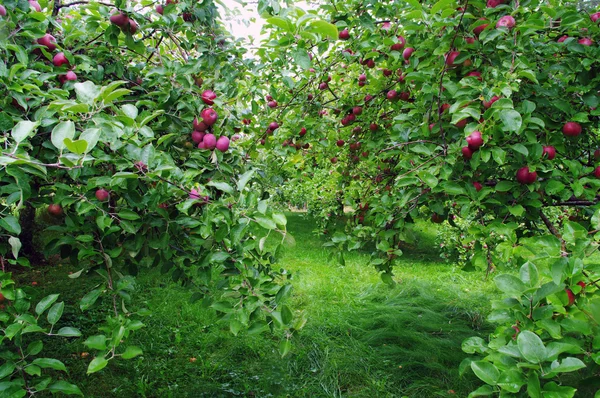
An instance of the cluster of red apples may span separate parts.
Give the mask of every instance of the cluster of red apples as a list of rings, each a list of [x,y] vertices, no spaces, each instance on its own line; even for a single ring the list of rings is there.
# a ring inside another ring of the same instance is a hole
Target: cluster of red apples
[[[202,110],[200,117],[201,121],[195,118],[193,122],[193,126],[194,130],[191,135],[192,141],[196,144],[199,149],[203,149],[212,150],[216,149],[221,152],[225,152],[229,149],[230,141],[228,137],[222,136],[217,139],[215,135],[210,132],[212,127],[216,122],[218,118],[218,114],[214,109],[209,107]],[[210,106],[213,105],[217,95],[211,90],[204,90],[201,96],[202,100],[205,104]]]

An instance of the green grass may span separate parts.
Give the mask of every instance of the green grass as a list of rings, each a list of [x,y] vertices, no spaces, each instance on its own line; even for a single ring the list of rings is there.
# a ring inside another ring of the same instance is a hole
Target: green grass
[[[345,267],[327,260],[329,249],[322,247],[323,241],[313,234],[314,222],[301,214],[289,214],[288,225],[298,245],[286,249],[280,264],[293,273],[293,307],[306,313],[308,321],[304,329],[295,337],[292,355],[282,359],[277,352],[278,338],[267,334],[257,336],[231,335],[210,311],[189,303],[189,293],[183,288],[167,282],[156,273],[140,277],[135,300],[151,309],[153,314],[143,320],[147,326],[134,334],[133,341],[144,349],[144,356],[128,361],[114,361],[101,372],[86,377],[85,370],[91,358],[81,358],[82,340],[48,340],[43,355],[63,359],[70,371],[69,380],[78,384],[88,397],[403,397],[465,396],[480,384],[473,376],[459,378],[457,368],[464,356],[460,348],[463,339],[475,335],[485,335],[490,329],[483,321],[491,296],[496,293],[491,283],[479,273],[464,273],[452,265],[440,262],[430,233],[431,225],[422,225],[418,246],[402,257],[396,270],[397,287],[391,288],[383,283],[373,268],[366,265],[369,257],[363,253],[348,253]],[[98,333],[96,325],[103,315],[96,309],[81,314],[76,304],[87,288],[65,278],[71,267],[64,265],[33,274],[41,284],[36,294],[40,296],[59,290],[68,303],[61,324],[78,323],[86,336]]]

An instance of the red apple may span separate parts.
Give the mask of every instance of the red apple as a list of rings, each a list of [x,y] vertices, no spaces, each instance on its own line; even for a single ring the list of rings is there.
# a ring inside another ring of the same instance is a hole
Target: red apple
[[[556,151],[555,147],[551,146],[543,146],[543,152],[542,157],[546,156],[548,160],[552,160],[554,159],[556,155]]]
[[[590,38],[582,38],[578,40],[578,43],[585,46],[590,46],[594,43],[593,42]]]
[[[498,21],[495,28],[500,28],[505,27],[509,29],[511,29],[515,26],[516,22],[514,18],[510,15],[508,15],[501,17]]]
[[[477,182],[473,182],[473,186],[474,186],[477,192],[481,191],[481,190],[483,187],[481,183]]]
[[[225,136],[222,136],[217,140],[216,145],[216,149],[220,151],[221,152],[226,152],[229,148],[230,142],[229,138]]]
[[[398,36],[398,42],[391,45],[390,50],[395,51],[399,51],[403,49],[406,43],[406,41],[402,36]]]
[[[206,104],[209,105],[213,105],[215,100],[217,96],[212,90],[206,90],[202,92],[201,97],[202,101]]]
[[[535,172],[530,172],[528,166],[524,166],[517,171],[516,178],[519,183],[524,184],[530,184],[534,183],[537,179],[537,173]]]
[[[204,132],[197,131],[193,131],[191,135],[192,141],[197,144],[198,144],[203,141],[205,134]]]
[[[336,162],[337,164],[337,159],[338,161],[337,157],[333,157],[330,159],[331,163],[335,164]]]
[[[164,9],[163,5],[159,5],[161,4],[157,5],[156,5],[155,9],[157,13],[160,13],[158,14],[163,15],[164,11]]]
[[[274,101],[270,101],[267,103],[268,107],[272,108],[276,108],[278,105],[278,103],[277,102],[273,100]]]
[[[201,117],[203,121],[207,126],[211,126],[216,122],[218,118],[218,114],[217,113],[214,109],[210,108],[205,108],[201,113]],[[202,131],[200,130],[198,129],[198,131]]]
[[[110,17],[110,22],[115,25],[118,26],[123,29],[130,24],[129,19],[129,18],[126,14],[122,13],[118,13],[113,15]]]
[[[325,82],[321,82],[318,87],[320,90],[324,90],[328,88],[328,84]]]
[[[481,132],[477,131],[475,131],[465,138],[468,144],[469,149],[473,152],[477,150],[482,146],[484,142],[481,135]]]
[[[494,8],[504,3],[504,1],[502,0],[488,0],[487,3],[487,7],[490,8]]]
[[[378,129],[378,125],[375,123],[371,123],[369,127],[369,129],[373,132],[374,132]]]
[[[473,32],[478,38],[479,36],[483,30],[487,28],[489,24],[483,24],[478,26],[473,29]],[[485,18],[480,18],[480,20],[485,20]]]
[[[455,125],[458,128],[464,128],[466,126],[468,119],[466,118],[457,122]]]
[[[600,12],[596,12],[596,13],[590,15],[590,20],[591,18],[592,22],[596,23],[600,18]]]
[[[567,306],[572,306],[575,302],[575,296],[571,289],[567,288],[565,291],[567,295],[568,299],[568,303]]]
[[[431,221],[438,224],[443,222],[445,219],[445,217],[444,216],[437,213],[433,213],[431,217]]]
[[[34,8],[36,12],[41,12],[41,7],[37,0],[29,0],[29,3],[30,7]]]
[[[446,55],[445,64],[448,66],[456,66],[454,63],[455,59],[460,55],[460,52],[458,51],[451,51]]]
[[[342,147],[345,143],[343,139],[342,141],[341,139],[337,141],[336,144],[338,147]]]
[[[466,37],[465,40],[466,43],[469,44],[474,44],[475,42],[475,38],[471,37]]]
[[[471,149],[467,146],[466,146],[461,149],[461,150],[463,157],[466,160],[470,160],[472,157],[473,153]]]
[[[47,209],[48,213],[51,215],[57,216],[62,214],[63,211],[61,206],[58,204],[50,204]]]
[[[398,94],[396,90],[391,90],[387,92],[386,96],[388,100],[392,101],[396,101],[398,98]]]
[[[0,16],[4,17],[5,16],[7,15],[7,11],[5,7],[2,5],[0,5]]]
[[[56,48],[56,39],[51,35],[47,33],[41,38],[37,39],[37,43],[42,46],[46,47],[48,51],[53,52]]]
[[[195,118],[193,122],[193,127],[195,131],[202,132],[206,131],[209,127],[205,122],[199,122],[197,118]]]
[[[63,65],[69,65],[69,63],[64,53],[65,52],[58,52],[53,58],[53,64],[57,67],[59,67]]]
[[[566,122],[562,129],[563,134],[567,136],[577,136],[581,134],[582,130],[582,128],[580,124],[576,122]]]
[[[482,101],[484,107],[486,108],[490,108],[494,102],[495,102],[501,98],[497,96],[493,96],[489,101]]]
[[[109,196],[110,196],[108,191],[107,190],[102,188],[103,189],[98,189],[95,193],[96,199],[102,202],[108,200]]]
[[[409,48],[404,49],[403,54],[403,58],[407,61],[408,61],[413,53],[414,53],[415,49],[411,47],[407,47]]]
[[[217,141],[216,137],[212,134],[209,133],[204,136],[202,144],[203,142],[205,149],[213,150],[216,146]]]
[[[276,122],[271,122],[269,125],[269,129],[272,131],[274,131],[279,128],[279,124]]]
[[[482,81],[482,77],[481,72],[476,71],[472,71],[466,74],[467,77],[475,77],[479,80]]]
[[[340,31],[338,36],[340,40],[347,40],[351,37],[350,36],[348,29],[343,29],[345,30]]]
[[[559,43],[561,43],[567,40],[569,37],[568,35],[564,35],[560,37],[557,41]]]
[[[307,132],[307,129],[303,127],[302,127],[299,134],[302,138]]]
[[[597,167],[596,167],[594,171],[594,175],[596,178],[600,178],[600,166],[599,166]]]

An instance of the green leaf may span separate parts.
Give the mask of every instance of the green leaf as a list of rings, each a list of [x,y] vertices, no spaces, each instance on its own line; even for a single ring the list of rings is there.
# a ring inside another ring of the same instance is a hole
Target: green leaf
[[[476,376],[486,383],[493,386],[497,384],[498,379],[500,375],[499,370],[492,364],[488,362],[484,361],[475,361],[471,363],[471,368]]]
[[[539,273],[537,267],[532,263],[528,261],[520,267],[520,279],[529,286],[534,287],[539,283]]]
[[[469,394],[468,398],[487,396],[493,395],[495,391],[494,391],[493,387],[492,387],[488,385],[484,385]]]
[[[37,128],[39,124],[38,122],[25,121],[21,121],[15,125],[11,131],[11,135],[16,142],[18,144],[30,136],[31,133]]]
[[[243,327],[243,325],[240,321],[236,319],[231,319],[229,325],[231,333],[235,336],[237,336],[240,331]]]
[[[80,390],[78,386],[67,382],[63,380],[59,380],[48,386],[48,390],[52,393],[61,393],[69,395],[78,395],[83,396],[83,394]]]
[[[234,191],[230,184],[223,182],[211,181],[206,184],[208,186],[212,186],[223,192],[231,194],[233,194]]]
[[[15,362],[10,361],[6,362],[1,366],[0,367],[0,380],[12,374],[16,367],[14,363]]]
[[[87,374],[91,374],[99,371],[106,367],[108,363],[108,360],[103,357],[97,357],[92,360],[88,366],[87,373]]]
[[[88,144],[85,140],[79,139],[74,141],[69,138],[70,137],[66,137],[63,142],[67,149],[73,153],[80,155],[81,155],[87,152]]]
[[[65,139],[73,139],[75,134],[75,124],[71,121],[66,121],[60,123],[56,125],[52,131],[51,136],[51,142],[60,152],[66,148]]]
[[[297,65],[304,69],[309,69],[311,66],[311,61],[307,51],[306,50],[302,48],[298,48],[298,49],[292,51],[291,55]]]
[[[522,118],[518,111],[508,109],[504,109],[499,112],[500,118],[504,126],[508,131],[517,132],[520,130],[522,123]]]
[[[567,357],[562,360],[558,366],[552,366],[552,372],[563,373],[572,372],[586,367],[585,363],[579,359],[574,357]]]
[[[42,351],[43,347],[43,342],[40,340],[33,342],[29,344],[26,351],[28,355],[36,355],[40,353]]]
[[[261,216],[255,216],[255,221],[262,227],[270,230],[275,229],[276,229],[276,223],[272,220],[268,218]]]
[[[520,351],[523,357],[528,361],[532,363],[538,364],[543,362],[546,360],[547,356],[546,348],[543,343],[541,339],[535,333],[526,330],[520,333],[517,338],[517,344]]]
[[[62,316],[64,309],[64,302],[60,302],[53,305],[50,309],[48,313],[47,318],[48,322],[53,325],[57,323],[58,321]]]
[[[40,315],[53,305],[57,300],[59,296],[59,294],[51,294],[42,299],[36,306],[35,311],[37,315]]]
[[[233,311],[233,308],[230,302],[220,301],[220,302],[216,302],[211,305],[211,308],[215,309],[215,310],[220,312],[229,313]]]
[[[312,32],[317,33],[323,36],[328,37],[332,39],[338,39],[338,30],[336,26],[332,24],[322,20],[312,20],[306,30]]]
[[[87,338],[83,343],[84,345],[90,349],[101,351],[105,350],[107,348],[106,343],[107,339],[106,336],[102,335],[95,335]]]
[[[95,289],[86,294],[81,300],[80,303],[80,308],[83,312],[84,311],[91,307],[96,301],[100,296],[102,294],[102,290],[98,289]]]
[[[13,256],[16,260],[18,257],[19,252],[22,246],[22,244],[19,238],[11,236],[8,240],[9,244],[11,247],[11,251],[13,255]]]
[[[0,219],[0,226],[10,233],[15,235],[19,235],[21,232],[21,227],[17,218],[11,215],[8,215]]]
[[[78,329],[70,327],[64,327],[60,329],[59,329],[57,333],[58,336],[65,337],[80,337],[81,333]]]
[[[291,341],[287,339],[285,339],[281,341],[279,347],[279,352],[282,358],[288,355],[291,350]]]
[[[93,104],[100,93],[100,91],[94,83],[90,81],[80,82],[74,84],[74,88],[76,93],[77,98],[80,102],[85,103],[91,105]]]
[[[237,187],[238,191],[243,191],[245,187],[252,177],[255,171],[254,169],[253,169],[246,172],[240,176],[238,181],[237,183]]]
[[[510,392],[515,393],[519,392],[522,386],[526,384],[526,380],[520,370],[513,368],[501,373],[500,377],[498,379],[497,385],[502,388],[502,390]]]
[[[143,354],[143,353],[142,349],[136,346],[128,346],[123,354],[122,353],[122,358],[128,360],[126,359],[131,359],[138,356]]]
[[[67,370],[64,364],[60,361],[56,359],[50,358],[38,358],[33,361],[32,360],[32,364],[39,366],[41,368],[48,368],[61,371],[65,371],[66,372]]]
[[[136,212],[129,210],[125,209],[118,212],[117,214],[119,218],[132,221],[140,219],[140,217]]]
[[[448,8],[450,5],[454,4],[454,0],[439,0],[438,2],[433,5],[430,11],[430,14],[433,15],[443,10]]]
[[[278,16],[273,17],[265,19],[267,23],[274,25],[278,27],[279,27],[287,32],[292,33],[293,31],[293,25],[289,19],[287,18],[282,17]]]
[[[521,296],[526,289],[527,291],[527,286],[518,278],[512,275],[505,274],[495,277],[494,281],[499,290],[512,296]]]
[[[465,339],[462,343],[462,349],[464,352],[469,354],[480,353],[482,354],[488,351],[485,341],[480,337],[472,337]]]
[[[565,185],[561,182],[557,180],[550,180],[547,184],[545,188],[546,193],[550,195],[554,195],[559,193],[563,191],[565,189]]]

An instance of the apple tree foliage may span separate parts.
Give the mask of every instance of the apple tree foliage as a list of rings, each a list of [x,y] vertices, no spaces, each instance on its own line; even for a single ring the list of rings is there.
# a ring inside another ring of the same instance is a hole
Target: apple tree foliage
[[[467,240],[475,242],[469,256],[469,267],[490,273],[502,269],[510,273],[494,277],[504,299],[494,302],[490,321],[499,325],[489,340],[469,339],[462,348],[475,356],[461,365],[461,371],[472,370],[485,384],[471,396],[573,397],[576,389],[592,393],[599,387],[591,382],[600,365],[600,266],[597,253],[600,225],[600,157],[598,129],[600,91],[600,16],[581,3],[555,0],[505,1],[360,1],[341,2],[326,2],[310,12],[292,6],[278,10],[263,4],[268,36],[259,52],[264,65],[265,88],[257,88],[254,112],[263,110],[255,141],[270,164],[288,178],[288,184],[306,185],[308,205],[321,201],[317,209],[328,207],[342,215],[336,200],[356,210],[346,225],[336,231],[329,230],[330,244],[339,250],[341,260],[345,251],[374,247],[371,262],[391,284],[394,259],[402,254],[402,243],[414,241],[413,228],[417,219],[428,219],[435,223],[466,224]],[[332,177],[337,195],[324,192],[323,170]]]
[[[103,280],[80,299],[81,312],[102,304],[108,320],[99,326],[99,333],[88,337],[84,343],[94,354],[89,363],[88,374],[101,370],[114,358],[130,359],[143,353],[143,348],[130,345],[127,338],[142,325],[148,310],[134,306],[131,299],[136,290],[135,275],[157,268],[166,277],[189,288],[191,300],[215,309],[233,334],[274,331],[282,337],[281,354],[290,351],[289,337],[305,322],[284,303],[291,290],[285,270],[273,266],[282,243],[287,239],[285,216],[271,207],[264,185],[264,171],[247,154],[252,142],[244,132],[240,111],[252,85],[253,62],[243,57],[245,50],[222,27],[213,1],[180,0],[159,4],[153,1],[52,1],[2,0],[0,12],[0,129],[3,138],[0,159],[0,230],[0,287],[5,304],[0,311],[0,384],[3,396],[28,396],[44,390],[80,393],[75,386],[51,379],[42,372],[46,368],[65,370],[60,360],[42,358],[39,334],[77,337],[82,333],[71,326],[55,330],[65,305],[53,294],[32,305],[32,288],[16,286],[8,270],[38,266],[26,256],[23,236],[35,226],[22,216],[27,209],[51,214],[52,224],[43,232],[48,241],[41,251],[44,256],[57,256],[80,269],[64,283],[76,283],[87,275],[100,275]],[[40,318],[48,310],[47,323]]]

